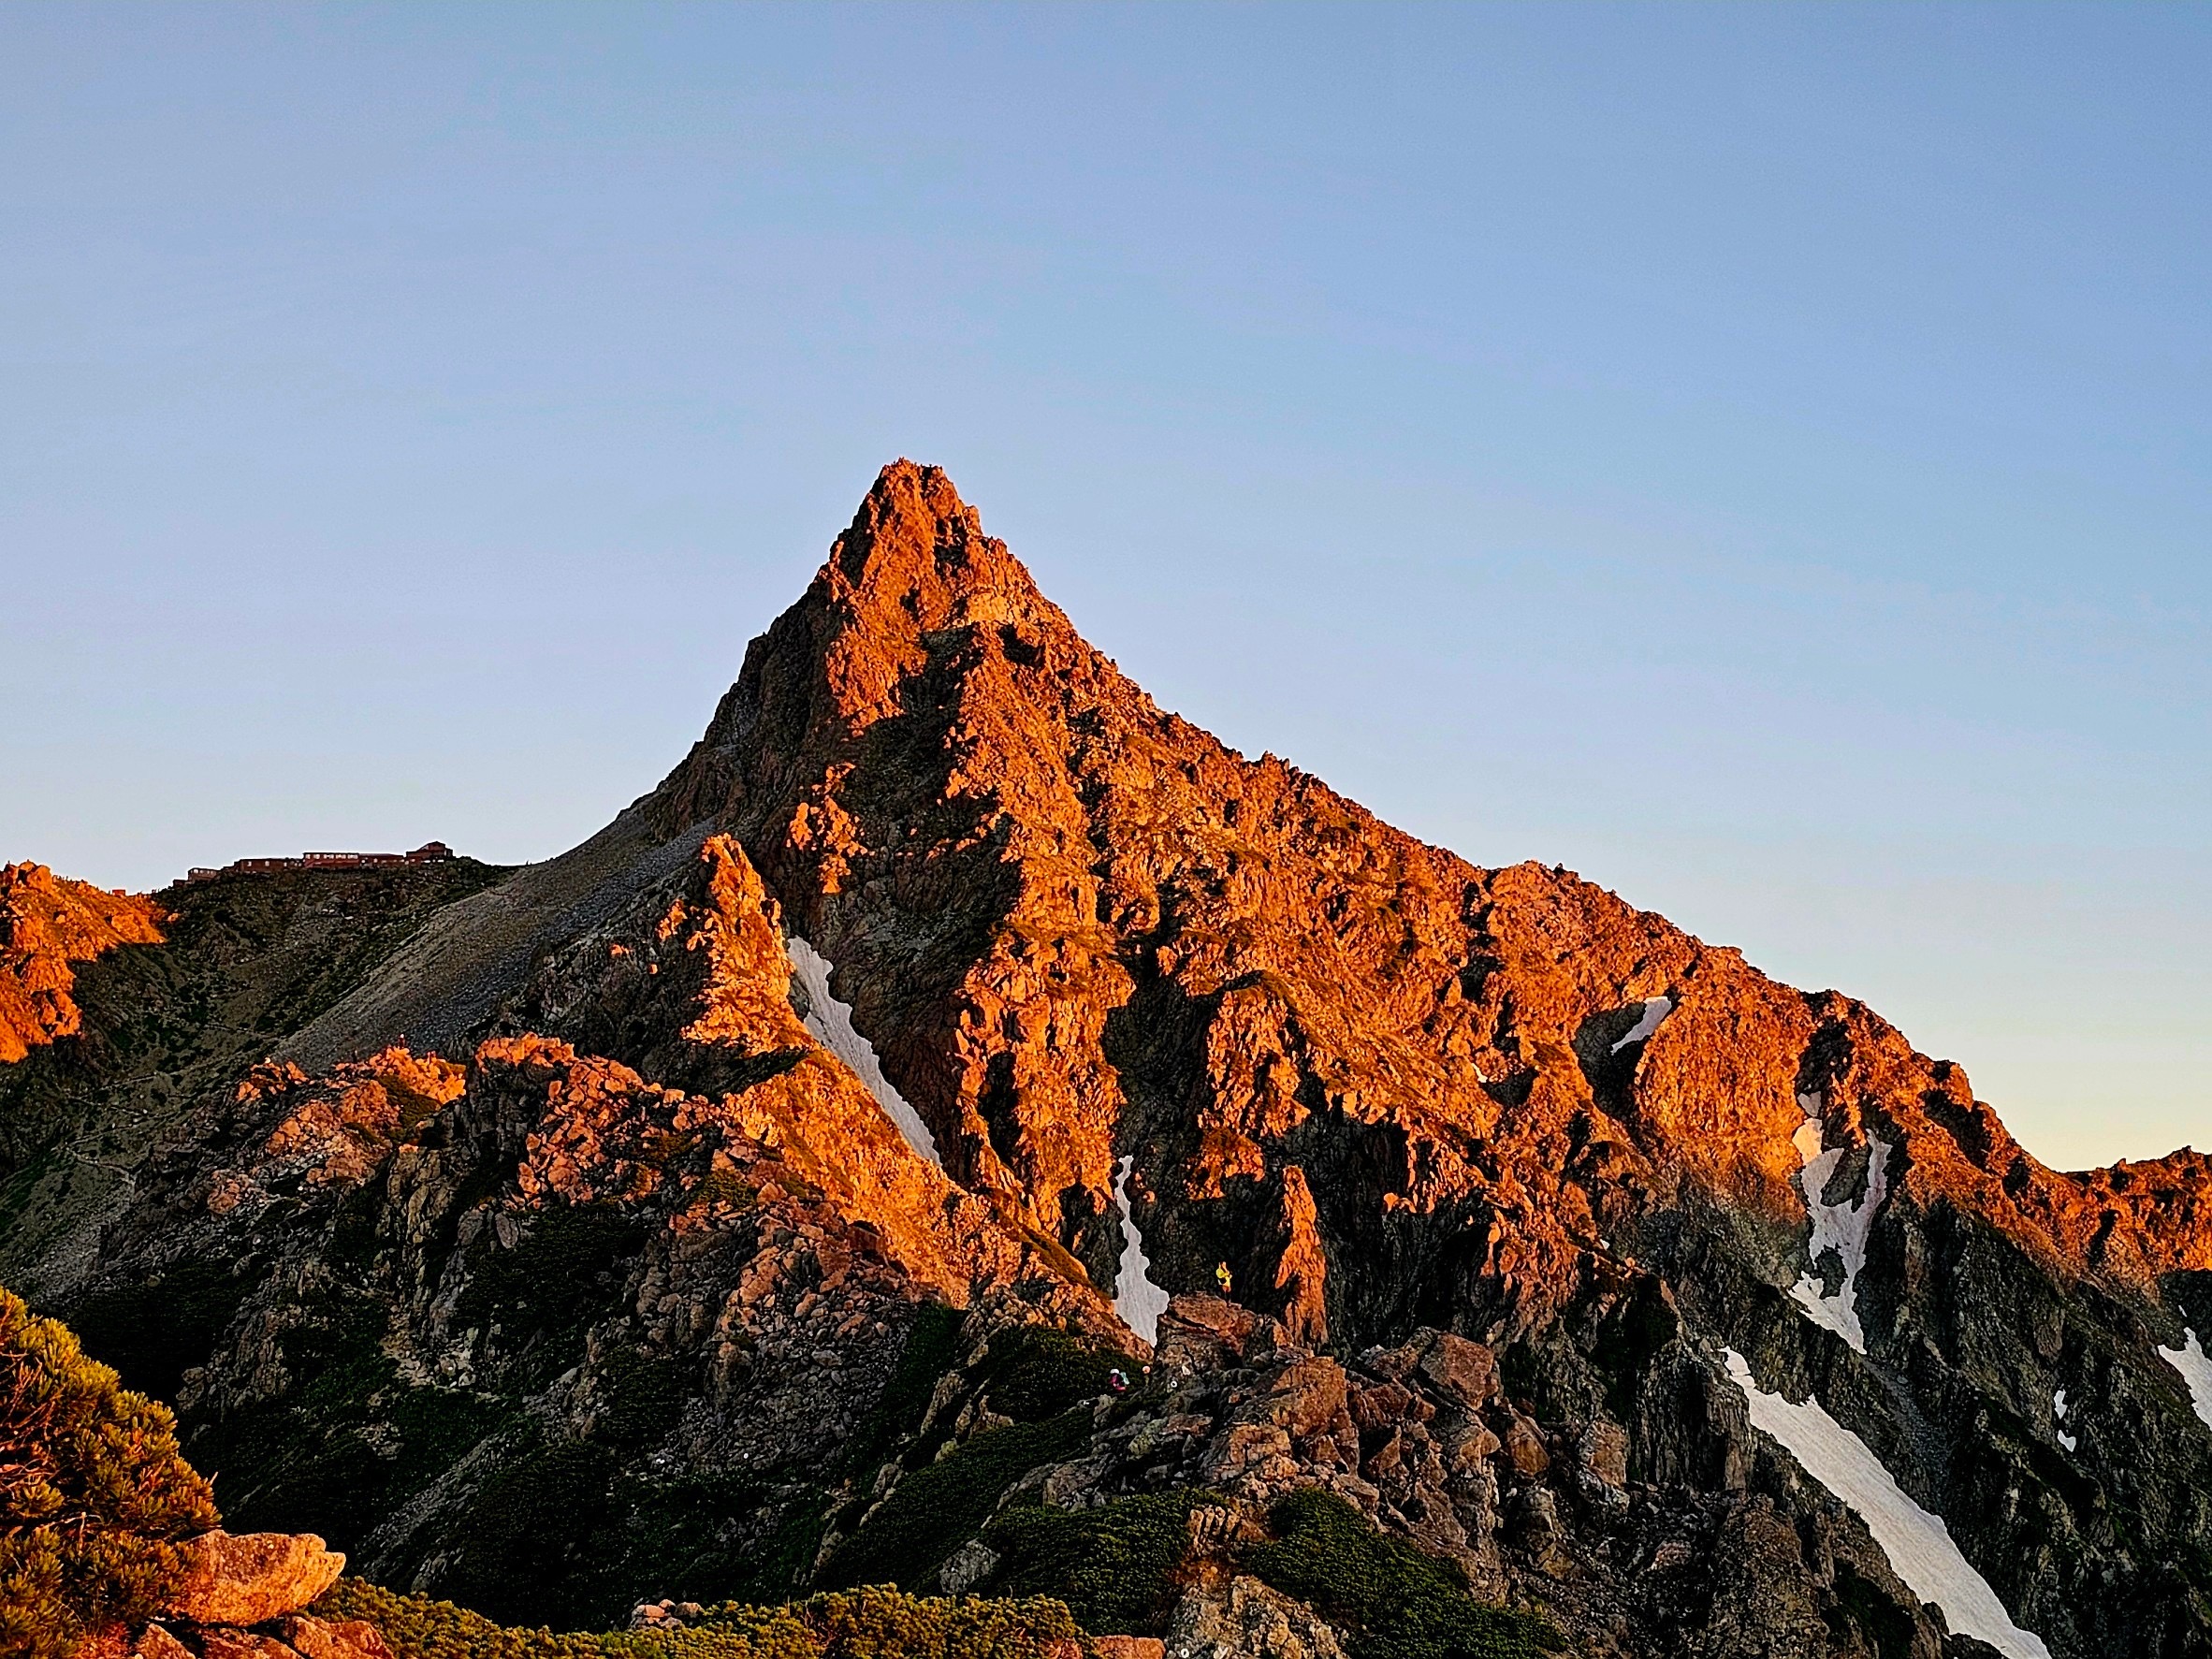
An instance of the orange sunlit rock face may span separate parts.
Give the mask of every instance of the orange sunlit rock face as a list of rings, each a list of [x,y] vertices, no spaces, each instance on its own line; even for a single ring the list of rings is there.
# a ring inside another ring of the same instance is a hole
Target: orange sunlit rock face
[[[0,928],[5,928],[5,954],[0,956],[0,1064],[22,1060],[31,1050],[77,1033],[81,1013],[71,994],[75,987],[73,965],[93,960],[122,945],[161,943],[162,910],[148,897],[115,893],[55,875],[44,866],[25,863],[0,866]]]
[[[1927,1058],[1864,1006],[1834,993],[1802,994],[1562,869],[1531,864],[1487,871],[1400,833],[1281,759],[1246,759],[1156,704],[1077,633],[939,472],[903,461],[886,469],[803,599],[756,642],[706,737],[648,804],[671,828],[707,818],[742,841],[796,926],[850,977],[856,1011],[958,1177],[1062,1240],[1104,1281],[1118,1245],[1111,1184],[1117,1153],[1134,1152],[1139,1211],[1179,1289],[1201,1289],[1224,1257],[1240,1285],[1278,1288],[1276,1312],[1312,1327],[1330,1304],[1356,1329],[1388,1324],[1391,1293],[1378,1283],[1325,1287],[1328,1275],[1396,1261],[1408,1238],[1470,1252],[1493,1316],[1512,1322],[1572,1291],[1606,1241],[1693,1189],[1790,1229],[1804,1215],[1798,1140],[1812,1098],[1827,1144],[1894,1143],[1908,1203],[1954,1205],[2000,1228],[2055,1273],[2132,1280],[2205,1257],[2202,1162],[2083,1178],[2047,1171],[2014,1143],[1954,1066]],[[1669,1001],[1654,1029],[1620,1046],[1655,997]]]

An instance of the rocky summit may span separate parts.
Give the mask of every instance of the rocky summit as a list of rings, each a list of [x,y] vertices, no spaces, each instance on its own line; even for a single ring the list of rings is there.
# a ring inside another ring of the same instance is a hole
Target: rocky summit
[[[887,467],[803,596],[760,635],[692,752],[589,842],[540,866],[236,872],[135,899],[11,866],[0,880],[0,1276],[177,1415],[180,1442],[241,1532],[316,1535],[371,1583],[531,1625],[681,1627],[723,1604],[891,1582],[910,1592],[1059,1597],[1103,1652],[1182,1656],[1499,1653],[1933,1658],[2212,1654],[2212,1171],[2200,1154],[2065,1173],[2028,1155],[1965,1078],[1846,995],[1797,990],[1558,866],[1477,867],[1393,829],[1285,760],[1244,757],[1154,702],[1082,637],[939,471]]]

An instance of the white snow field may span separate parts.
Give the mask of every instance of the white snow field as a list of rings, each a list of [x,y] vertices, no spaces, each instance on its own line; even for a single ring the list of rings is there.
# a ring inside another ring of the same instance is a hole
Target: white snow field
[[[884,1076],[872,1044],[853,1027],[850,1005],[837,1001],[828,989],[833,965],[795,933],[787,940],[787,951],[807,995],[809,1011],[804,1019],[808,1029],[862,1080],[908,1142],[933,1164],[942,1167],[929,1128]]]
[[[1746,1395],[1753,1423],[1786,1448],[1809,1475],[1859,1515],[1899,1577],[1925,1602],[1939,1605],[1951,1630],[1977,1637],[2011,1659],[2052,1659],[2042,1638],[2016,1625],[1994,1591],[1959,1551],[1942,1519],[1927,1511],[1903,1492],[1863,1441],[1830,1417],[1815,1397],[1800,1404],[1758,1388],[1743,1357],[1724,1349],[1728,1373]]]
[[[2064,1389],[2059,1389],[2054,1392],[2053,1406],[2054,1416],[2058,1422],[2063,1424],[2067,1414],[2068,1406]],[[2077,1448],[2077,1440],[2061,1427],[2057,1430],[2057,1437],[2063,1448],[2071,1452]]]
[[[1153,1281],[1139,1229],[1132,1219],[1126,1187],[1134,1159],[1126,1155],[1117,1165],[1113,1187],[1123,1244],[1116,1276],[1115,1310],[1126,1325],[1148,1343],[1157,1343],[1158,1317],[1169,1304],[1170,1295]]]
[[[1641,1012],[1635,1026],[1610,1046],[1609,1052],[1617,1054],[1628,1046],[1646,1041],[1654,1034],[1662,1021],[1673,1011],[1673,1000],[1665,994],[1644,1000]]]
[[[2208,1426],[2212,1426],[2212,1357],[2205,1354],[2193,1329],[2185,1327],[2184,1346],[2172,1349],[2161,1347],[2159,1352],[2183,1377],[2188,1385],[2196,1412]]]
[[[1809,1270],[1789,1292],[1814,1322],[1841,1335],[1855,1351],[1865,1354],[1864,1332],[1856,1309],[1855,1287],[1874,1218],[1886,1195],[1890,1144],[1871,1136],[1866,1188],[1857,1203],[1827,1204],[1822,1201],[1827,1182],[1848,1149],[1842,1146],[1820,1151],[1822,1128],[1817,1094],[1797,1097],[1806,1119],[1792,1138],[1802,1165],[1799,1181],[1813,1229],[1807,1254],[1815,1267],[1824,1252],[1834,1248],[1843,1264],[1843,1284],[1833,1295],[1824,1294],[1824,1281]]]

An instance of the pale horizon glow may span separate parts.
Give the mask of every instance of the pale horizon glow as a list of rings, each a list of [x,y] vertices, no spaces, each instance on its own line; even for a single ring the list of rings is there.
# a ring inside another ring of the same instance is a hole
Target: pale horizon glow
[[[684,755],[758,633],[799,594],[880,466],[899,455],[942,465],[1084,633],[1160,701],[1247,753],[1281,753],[1404,829],[1481,864],[1560,863],[1795,985],[1858,996],[1930,1055],[1956,1060],[2030,1151],[2065,1169],[2209,1142],[2212,1070],[2212,10],[2142,7],[872,7],[19,5],[0,11],[0,856],[140,891],[242,855],[445,842],[498,863],[547,857],[589,837]]]

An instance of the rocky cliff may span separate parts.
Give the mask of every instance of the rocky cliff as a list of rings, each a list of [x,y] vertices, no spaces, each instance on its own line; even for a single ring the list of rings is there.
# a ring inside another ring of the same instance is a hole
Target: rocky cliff
[[[160,909],[146,897],[105,891],[61,877],[36,864],[0,866],[0,925],[6,932],[5,954],[0,956],[0,1065],[22,1060],[32,1049],[78,1033],[82,1013],[73,997],[76,964],[95,960],[119,945],[160,943]]]
[[[1229,1652],[1278,1626],[1305,1646],[1385,1641],[1386,1616],[1287,1564],[1353,1548],[1316,1492],[1482,1598],[1541,1613],[1583,1652],[2196,1654],[2212,1650],[2212,1171],[2196,1153],[2077,1174],[2047,1170],[2016,1144],[1964,1078],[1846,996],[1798,991],[1555,866],[1483,870],[1395,831],[1283,760],[1244,758],[1153,702],[1080,636],[939,473],[888,467],[804,596],[759,638],[692,754],[590,844],[415,916],[274,1042],[271,1064],[192,1080],[124,1210],[51,1292],[131,1374],[175,1397],[194,1451],[252,1523],[322,1531],[388,1579],[486,1606],[551,1580],[593,1610],[646,1591],[706,1597],[868,1577],[1038,1591],[1069,1551],[1142,1546],[1149,1627]]]

